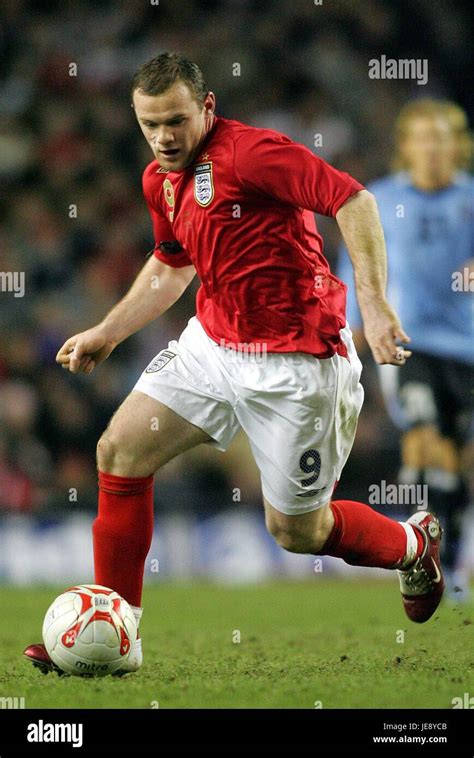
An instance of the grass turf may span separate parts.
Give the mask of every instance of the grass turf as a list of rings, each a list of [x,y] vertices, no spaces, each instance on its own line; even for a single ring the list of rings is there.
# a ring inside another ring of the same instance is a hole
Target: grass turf
[[[452,698],[474,692],[473,605],[453,606],[444,603],[432,619],[424,625],[413,624],[404,616],[395,578],[391,581],[341,580],[316,578],[311,582],[275,582],[251,586],[236,587],[201,583],[188,585],[164,584],[146,589],[144,599],[145,612],[141,627],[146,661],[139,673],[120,678],[80,678],[41,674],[20,656],[24,645],[40,640],[42,616],[59,589],[55,588],[29,589],[0,588],[0,606],[3,610],[0,632],[0,697],[24,697],[26,708],[152,708],[272,708],[314,708],[318,700],[322,708],[452,708]]]

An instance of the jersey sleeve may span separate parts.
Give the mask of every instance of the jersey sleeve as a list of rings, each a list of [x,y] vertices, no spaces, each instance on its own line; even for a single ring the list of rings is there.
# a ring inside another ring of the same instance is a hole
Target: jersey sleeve
[[[304,146],[294,142],[284,135],[270,130],[258,129],[250,129],[238,137],[235,143],[235,172],[243,187],[296,207],[301,207],[326,216],[334,217],[341,206],[354,194],[366,188],[347,173],[335,169]]]
[[[145,198],[152,222],[155,245],[153,251],[153,255],[166,264],[173,267],[178,268],[193,264],[188,255],[174,236],[171,225],[162,213],[155,205],[148,187],[148,168],[143,175],[143,193]]]

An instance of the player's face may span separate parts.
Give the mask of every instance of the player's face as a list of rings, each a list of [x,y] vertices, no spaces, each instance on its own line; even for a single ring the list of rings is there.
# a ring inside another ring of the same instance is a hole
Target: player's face
[[[401,147],[409,171],[418,175],[423,175],[434,179],[438,177],[443,180],[450,179],[456,170],[456,143],[455,136],[448,122],[443,118],[419,116],[412,119],[407,128],[407,132]]]
[[[215,105],[215,98],[212,92],[208,93],[203,105],[197,102],[192,92],[184,82],[176,81],[170,88],[160,95],[153,96],[144,94],[140,89],[135,90],[133,97],[134,110],[141,129],[157,160],[162,168],[172,171],[180,171],[192,162],[202,141],[212,124]]]

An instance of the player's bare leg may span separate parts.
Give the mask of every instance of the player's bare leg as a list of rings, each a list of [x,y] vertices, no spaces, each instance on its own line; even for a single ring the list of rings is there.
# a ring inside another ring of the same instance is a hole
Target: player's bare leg
[[[430,513],[421,510],[402,523],[388,518],[364,504],[353,501],[332,501],[314,511],[298,515],[286,515],[274,508],[264,496],[265,516],[267,527],[280,546],[291,552],[338,556],[349,564],[394,569],[398,572],[403,603],[406,614],[412,620],[419,623],[429,620],[440,603],[444,588],[439,555],[439,550],[442,531],[438,519]]]
[[[97,459],[99,474],[99,511],[93,527],[95,575],[95,583],[113,588],[129,602],[134,612],[138,626],[142,614],[141,601],[144,567],[153,534],[153,474],[163,465],[179,454],[209,440],[209,435],[184,419],[160,402],[138,391],[132,391],[113,416],[97,447]],[[50,659],[43,645],[31,645],[23,653],[44,672],[55,670],[59,672]],[[142,664],[141,639],[138,637],[124,667],[118,674],[136,671]]]
[[[334,516],[329,502],[324,506],[308,513],[299,515],[291,516],[282,513],[273,507],[264,496],[265,518],[267,529],[281,547],[291,552],[307,554],[315,554],[323,547],[330,535],[334,525]]]
[[[211,439],[209,435],[201,429],[180,416],[165,405],[143,393],[133,390],[115,413],[97,445],[97,459],[98,469],[114,475],[126,477],[145,477],[154,473],[166,463],[179,454]]]

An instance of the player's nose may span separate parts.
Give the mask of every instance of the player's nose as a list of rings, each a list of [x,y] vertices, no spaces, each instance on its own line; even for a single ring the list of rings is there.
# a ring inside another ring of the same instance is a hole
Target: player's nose
[[[167,130],[158,129],[155,133],[152,138],[159,149],[166,149],[172,147],[174,142],[174,136],[171,131]]]

